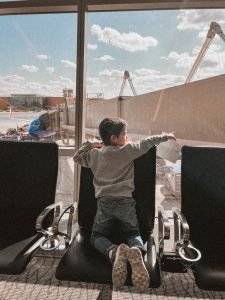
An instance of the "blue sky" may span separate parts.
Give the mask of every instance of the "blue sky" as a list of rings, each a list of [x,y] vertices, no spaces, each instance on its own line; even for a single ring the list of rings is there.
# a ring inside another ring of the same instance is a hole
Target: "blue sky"
[[[185,79],[193,64],[194,60],[205,40],[211,21],[217,21],[225,32],[225,10],[171,10],[167,11],[97,13],[89,13],[88,18],[87,93],[104,93],[106,99],[118,96],[123,76],[124,70],[129,70],[137,95],[184,83]],[[35,93],[43,95],[62,95],[63,88],[75,88],[76,60],[76,14],[45,14],[41,15],[0,16],[1,51],[0,60],[0,96],[6,96],[15,93]],[[225,43],[216,35],[193,80],[196,80],[225,73]],[[129,86],[127,85],[123,95],[131,95]]]

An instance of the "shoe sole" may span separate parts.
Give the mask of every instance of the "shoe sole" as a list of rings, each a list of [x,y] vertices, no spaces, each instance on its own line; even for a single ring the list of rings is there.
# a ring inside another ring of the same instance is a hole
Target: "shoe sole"
[[[119,245],[117,250],[115,260],[113,265],[112,274],[112,280],[113,286],[117,289],[124,285],[126,281],[127,277],[127,253],[129,249],[129,248],[126,244],[123,244]]]
[[[136,248],[130,248],[127,256],[129,264],[130,263],[132,271],[132,280],[133,284],[139,291],[143,291],[149,288],[150,281],[149,274],[145,266],[142,255],[140,249]]]

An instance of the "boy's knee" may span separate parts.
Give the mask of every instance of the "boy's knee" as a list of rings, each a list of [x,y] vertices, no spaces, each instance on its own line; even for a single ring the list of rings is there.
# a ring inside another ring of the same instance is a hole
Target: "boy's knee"
[[[100,234],[98,234],[92,233],[90,239],[90,243],[95,249],[96,247],[96,242],[98,245],[99,242],[98,241],[102,239],[103,236]]]

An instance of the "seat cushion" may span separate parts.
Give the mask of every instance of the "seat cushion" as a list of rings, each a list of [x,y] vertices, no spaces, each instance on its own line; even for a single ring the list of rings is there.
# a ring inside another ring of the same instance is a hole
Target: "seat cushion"
[[[28,238],[36,234],[35,222],[37,218],[44,208],[53,203],[54,203],[58,169],[58,146],[54,143],[20,142],[0,141],[0,181],[1,185],[0,192],[0,249],[1,249]],[[50,224],[49,221],[46,226]]]
[[[67,280],[104,283],[111,283],[112,279],[111,275],[112,271],[112,267],[102,254],[101,254],[90,245],[90,235],[96,212],[96,202],[93,183],[93,175],[90,169],[86,168],[82,168],[80,182],[80,190],[78,208],[78,219],[79,229],[75,237],[66,253],[61,260],[56,272],[56,278],[63,280]],[[155,210],[155,176],[156,154],[156,148],[152,147],[148,152],[134,161],[134,171],[135,175],[134,179],[135,189],[133,196],[136,201],[136,210],[140,228],[140,232],[144,242],[149,241],[148,246],[148,251],[146,256],[146,266],[150,274],[152,287],[156,287],[160,285],[160,273],[154,243],[154,239],[150,238],[154,226]],[[115,225],[112,231],[112,235],[108,238],[116,244],[124,242],[120,228]],[[132,283],[129,278],[127,284]]]
[[[0,141],[0,181],[1,185],[0,192],[0,272],[6,274],[18,274],[24,270],[32,254],[37,248],[36,241],[41,236],[37,234],[36,227],[36,220],[40,213],[48,206],[54,203],[58,169],[58,146],[54,143],[20,142]],[[49,227],[52,222],[52,214],[50,213],[43,223],[43,228]]]
[[[186,218],[190,228],[190,235],[193,245],[201,251],[202,257],[200,261],[193,266],[197,284],[200,288],[212,290],[225,290],[225,242],[224,238],[225,218],[225,158],[225,149],[212,147],[196,147],[184,146],[182,149],[182,166],[181,189],[182,202],[181,203],[181,209]]]
[[[71,244],[66,253],[61,260],[57,268],[56,273],[56,278],[60,280],[82,281],[87,282],[106,283],[112,283],[112,265],[108,262],[106,258],[94,248],[90,244],[88,235],[78,230]],[[160,273],[159,264],[157,258],[155,245],[153,236],[149,237],[148,249],[147,253],[144,259],[145,265],[150,275],[150,285],[155,288],[159,287],[160,283]],[[131,270],[128,264],[128,275],[126,285],[131,285]]]
[[[111,277],[112,269],[111,265],[105,258],[105,257],[91,246],[88,238],[87,238],[78,231],[66,253],[61,260],[56,272],[56,277],[57,279],[77,281],[93,282],[102,283],[112,283],[112,275]]]
[[[29,238],[22,240],[7,247],[1,250],[0,251],[0,273],[3,274],[19,274],[23,272],[26,268],[26,267],[30,260],[34,252],[35,251],[36,251],[40,244],[43,239],[43,235],[38,234]]]
[[[204,254],[202,258],[196,265],[193,266],[194,273],[196,280],[196,284],[197,284],[199,288],[207,290],[213,290],[224,291],[225,289],[225,264],[224,257],[221,257],[221,261],[217,258],[204,259]]]

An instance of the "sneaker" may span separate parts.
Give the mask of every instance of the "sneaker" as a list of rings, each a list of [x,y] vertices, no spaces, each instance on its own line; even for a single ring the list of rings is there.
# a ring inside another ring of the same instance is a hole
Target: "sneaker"
[[[116,252],[118,247],[119,246],[115,245],[111,247],[110,248],[107,252],[108,252],[107,254],[107,258],[112,265],[113,265],[115,260],[116,254]]]
[[[133,284],[139,291],[143,291],[149,288],[150,281],[149,274],[145,266],[143,259],[142,254],[140,249],[136,247],[132,247],[131,249],[130,247],[127,256],[129,264],[130,263],[132,271],[132,280]]]
[[[113,286],[117,289],[124,285],[126,281],[127,277],[127,255],[129,248],[126,244],[120,244],[117,248],[115,256],[115,260],[113,264],[112,274],[112,278]]]

